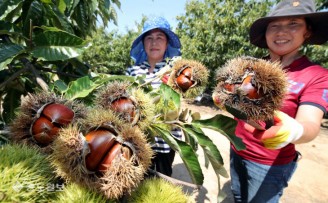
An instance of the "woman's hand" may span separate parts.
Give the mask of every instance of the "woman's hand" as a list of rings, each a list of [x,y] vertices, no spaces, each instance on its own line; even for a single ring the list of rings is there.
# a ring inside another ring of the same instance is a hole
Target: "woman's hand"
[[[256,138],[261,140],[266,148],[273,149],[279,149],[284,147],[290,143],[292,143],[296,141],[302,137],[304,130],[303,126],[297,121],[295,119],[280,111],[275,111],[274,120],[274,125],[268,129],[263,131],[262,130],[258,130],[246,123],[245,124],[245,129],[253,134]]]
[[[164,84],[167,84],[168,80],[170,75],[169,74],[165,74],[167,75],[164,75],[161,79]]]

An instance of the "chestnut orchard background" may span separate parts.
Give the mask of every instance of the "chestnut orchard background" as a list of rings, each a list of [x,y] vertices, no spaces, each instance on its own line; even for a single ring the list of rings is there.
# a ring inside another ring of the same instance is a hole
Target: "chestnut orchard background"
[[[211,76],[228,60],[235,57],[245,55],[261,57],[266,55],[266,50],[257,48],[249,43],[248,31],[251,24],[254,20],[262,16],[265,16],[270,7],[278,1],[272,0],[256,1],[252,0],[248,1],[239,1],[228,0],[224,1],[210,0],[186,2],[184,14],[176,17],[177,23],[175,30],[182,42],[182,57],[192,59],[202,62],[207,68],[211,70]],[[108,32],[108,29],[98,29],[96,37],[92,37],[93,41],[93,45],[88,52],[84,52],[83,59],[91,65],[92,70],[117,74],[123,73],[126,68],[132,63],[129,57],[129,52],[132,42],[141,30],[146,17],[144,16],[141,22],[135,22],[137,30],[131,29],[127,29],[123,35],[116,30]],[[310,46],[304,47],[303,51],[307,54],[316,62],[317,62],[328,68],[328,50],[327,45],[321,46]],[[323,9],[328,7],[328,2],[324,0],[317,1],[319,9]],[[216,81],[212,80],[208,87],[209,92],[213,87]]]

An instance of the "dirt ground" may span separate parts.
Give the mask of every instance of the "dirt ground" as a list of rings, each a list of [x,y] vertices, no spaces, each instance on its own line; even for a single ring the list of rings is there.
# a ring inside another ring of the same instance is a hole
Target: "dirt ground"
[[[298,145],[296,147],[302,154],[302,158],[298,163],[298,167],[283,195],[280,202],[283,203],[292,203],[296,202],[309,203],[328,203],[328,120],[324,120],[319,136],[316,139],[309,143]],[[204,174],[204,183],[200,190],[197,191],[187,187],[183,189],[194,196],[197,203],[217,203],[218,185],[218,180],[211,166],[207,170],[204,165],[204,157],[202,151],[199,149],[199,158]],[[229,143],[228,139],[217,132],[209,129],[204,129],[206,134],[217,146],[224,160],[224,164],[227,171],[229,172]],[[184,106],[189,108],[194,112],[201,112],[202,119],[211,117],[223,112],[212,106],[197,105],[193,103],[184,103]],[[190,177],[179,155],[177,155],[174,161],[172,177],[188,182],[191,182]],[[233,202],[233,198],[230,191],[230,179],[221,177],[220,180],[221,189],[228,195],[222,202],[227,203]]]

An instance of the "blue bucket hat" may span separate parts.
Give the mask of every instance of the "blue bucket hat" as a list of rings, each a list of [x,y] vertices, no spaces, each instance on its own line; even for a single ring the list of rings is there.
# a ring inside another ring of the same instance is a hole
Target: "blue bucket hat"
[[[165,33],[168,38],[168,46],[164,56],[164,58],[171,58],[175,56],[180,56],[181,54],[180,49],[181,45],[180,41],[178,37],[175,33],[170,30],[170,25],[166,19],[162,17],[152,17],[145,22],[144,25],[142,33],[139,35],[133,43],[131,48],[130,53],[131,58],[135,61],[135,64],[139,64],[146,60],[147,59],[147,55],[144,49],[143,40],[145,34],[149,31],[155,29],[159,29]]]

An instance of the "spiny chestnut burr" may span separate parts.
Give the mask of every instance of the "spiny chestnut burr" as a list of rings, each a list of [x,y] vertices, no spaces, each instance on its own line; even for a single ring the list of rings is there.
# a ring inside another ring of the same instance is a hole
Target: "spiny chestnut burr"
[[[193,82],[191,78],[192,76],[192,69],[189,67],[186,68],[181,72],[179,76],[177,76],[176,81],[176,82],[180,89],[185,92],[186,91],[194,84],[194,80]]]
[[[131,152],[126,154],[126,147],[124,146],[115,139],[115,134],[106,129],[96,129],[98,130],[90,131],[85,137],[90,149],[90,153],[86,157],[85,161],[87,170],[94,171],[105,172],[115,158],[116,157],[122,155],[125,159],[130,160],[131,156]],[[130,149],[127,150],[130,151]]]
[[[31,127],[31,131],[30,131],[35,141],[40,144],[45,145],[50,144],[56,137],[60,128],[66,126],[72,121],[74,117],[74,113],[71,109],[66,106],[62,104],[54,103],[53,103],[46,105],[43,109],[41,108],[41,112],[39,118],[38,118],[33,122]]]
[[[172,70],[169,78],[167,84],[184,98],[189,99],[193,99],[201,94],[205,89],[207,85],[208,81],[209,71],[204,65],[199,62],[194,60],[184,59],[178,59],[173,62]]]
[[[96,98],[94,104],[109,110],[119,117],[120,120],[132,126],[138,126],[143,130],[148,128],[149,124],[153,122],[153,119],[155,115],[155,105],[153,101],[152,95],[146,93],[143,88],[139,87],[134,87],[131,82],[127,81],[114,81],[102,87],[96,92]]]
[[[275,110],[280,109],[285,96],[288,85],[288,80],[287,76],[282,68],[280,63],[272,62],[260,59],[249,57],[238,57],[229,61],[221,68],[217,70],[217,85],[212,96],[215,104],[220,107],[229,106],[239,110],[245,113],[249,119],[266,121],[272,119]]]

